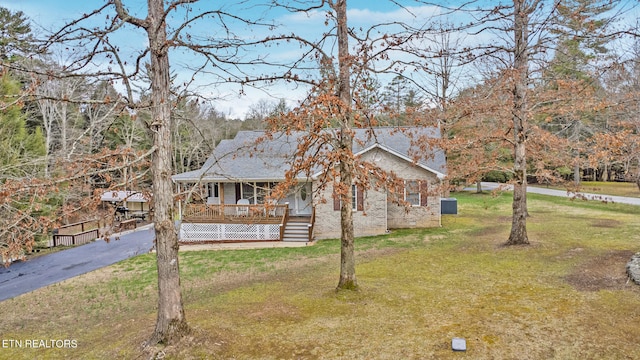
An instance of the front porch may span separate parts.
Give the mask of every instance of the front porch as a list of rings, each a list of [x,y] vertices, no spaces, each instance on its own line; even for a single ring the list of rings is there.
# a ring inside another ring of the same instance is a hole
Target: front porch
[[[314,211],[308,216],[290,216],[290,210],[288,205],[273,205],[257,204],[243,205],[221,204],[217,205],[207,204],[185,204],[182,213],[179,238],[181,243],[234,242],[279,241],[291,241],[308,242],[312,240],[315,217]]]
[[[277,186],[277,182],[246,181],[240,182],[207,181],[203,180],[195,183],[177,181],[178,193],[185,189],[185,196],[177,204],[180,219],[179,238],[181,243],[235,242],[277,241],[308,242],[312,240],[315,217],[311,194],[311,182],[302,182],[294,187],[286,197],[277,201],[269,199],[271,192]]]
[[[247,205],[237,204],[186,204],[183,210],[182,217],[182,222],[193,223],[237,223],[280,224],[288,213],[288,205],[273,205],[269,206],[264,204],[251,204]]]

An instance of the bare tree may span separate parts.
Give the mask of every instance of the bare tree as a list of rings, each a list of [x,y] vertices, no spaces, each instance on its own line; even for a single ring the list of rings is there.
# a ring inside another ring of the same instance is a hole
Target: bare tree
[[[87,124],[86,128],[79,136],[74,139],[72,146],[71,155],[76,149],[81,146],[84,139],[88,137],[86,148],[86,153],[92,153],[99,150],[103,146],[105,133],[110,127],[121,112],[122,108],[122,104],[119,100],[120,97],[112,86],[107,82],[100,82],[94,86],[93,92],[90,99],[99,100],[95,103],[88,103],[81,105],[82,114],[86,117]]]
[[[538,3],[528,4],[526,0],[514,0],[513,21],[514,46],[513,51],[513,82],[512,91],[513,97],[512,118],[513,122],[514,168],[515,181],[514,186],[512,209],[512,223],[511,230],[507,244],[512,245],[529,244],[526,227],[527,207],[527,169],[526,144],[528,128],[528,112],[527,91],[529,75],[529,15],[538,7]]]
[[[148,37],[149,43],[151,90],[150,108],[152,116],[151,128],[153,132],[153,142],[155,149],[152,159],[153,192],[154,196],[154,219],[156,235],[156,246],[158,277],[158,313],[155,330],[148,343],[152,345],[162,342],[171,343],[185,335],[189,330],[184,312],[181,293],[178,254],[178,238],[173,221],[174,215],[173,187],[170,178],[172,167],[171,115],[170,72],[166,26],[166,13],[164,0],[148,0],[148,16],[144,19],[130,16],[120,0],[115,0],[116,11],[119,19],[144,30]]]
[[[173,134],[174,148],[173,165],[174,173],[179,173],[192,170],[201,166],[210,154],[217,140],[214,128],[207,121],[204,110],[196,101],[179,101],[177,108],[173,111],[174,125]]]
[[[239,65],[250,65],[252,61],[238,56],[238,49],[245,41],[232,34],[234,26],[241,28],[251,25],[270,25],[244,19],[240,11],[233,13],[234,6],[242,7],[245,3],[217,5],[199,1],[200,8],[196,7],[197,0],[177,0],[173,1],[149,0],[146,7],[146,16],[140,16],[138,11],[131,13],[122,0],[113,0],[69,23],[50,37],[46,45],[54,49],[61,44],[75,51],[67,63],[65,70],[72,76],[91,77],[94,81],[103,80],[120,84],[124,89],[120,99],[132,118],[143,123],[153,139],[151,148],[146,153],[152,153],[151,169],[153,186],[153,201],[152,216],[155,223],[158,278],[158,315],[155,329],[146,345],[176,342],[189,331],[184,312],[180,286],[177,231],[174,224],[175,212],[171,176],[174,162],[172,111],[187,92],[186,88],[198,79],[207,78],[209,89],[226,82],[242,82],[245,77]],[[179,83],[171,73],[169,55],[177,47],[190,52],[193,56],[181,69],[192,74]],[[144,36],[149,45],[132,54],[130,49],[124,51],[117,42],[117,32],[124,32],[129,36]],[[221,35],[211,33],[212,26],[218,26]],[[206,32],[202,33],[198,23],[206,23]],[[105,97],[102,101],[106,105],[110,100]],[[96,22],[105,24],[96,27]]]
[[[352,69],[355,65],[355,56],[350,53],[346,0],[330,0],[321,2],[311,1],[305,3],[309,6],[301,9],[298,3],[289,4],[280,2],[279,6],[302,13],[325,8],[333,26],[331,32],[318,35],[320,40],[312,40],[295,34],[272,37],[267,41],[295,41],[305,47],[302,58],[294,60],[299,64],[306,60],[306,56],[312,57],[318,65],[319,80],[304,79],[291,72],[296,70],[294,64],[285,75],[278,75],[278,79],[286,79],[304,82],[312,86],[311,94],[299,107],[280,119],[270,118],[272,133],[284,130],[287,134],[297,129],[307,132],[308,136],[302,136],[296,152],[293,156],[292,166],[285,176],[289,181],[282,182],[275,192],[275,196],[283,195],[288,187],[295,186],[294,180],[299,173],[311,175],[312,169],[318,167],[325,170],[321,188],[332,182],[335,201],[339,201],[341,230],[341,251],[340,274],[337,288],[354,290],[358,288],[355,270],[355,253],[352,199],[353,193],[352,186],[357,179],[353,148],[354,138],[353,95],[351,87]],[[335,58],[329,53],[325,52],[324,43],[334,36],[337,53]],[[272,64],[281,67],[287,67],[283,64]],[[309,152],[316,153],[309,157]],[[329,129],[332,125],[337,127]]]
[[[36,101],[38,109],[42,118],[43,125],[45,132],[44,131],[45,141],[45,150],[44,167],[45,177],[48,176],[49,168],[49,161],[52,149],[52,145],[54,137],[54,129],[56,112],[55,109],[56,103],[49,95],[54,91],[52,88],[55,83],[49,83],[47,84],[43,84],[37,88],[36,93],[37,100]]]
[[[353,142],[353,134],[351,129],[353,121],[352,116],[352,95],[350,86],[352,59],[349,49],[349,37],[347,19],[347,0],[338,0],[335,2],[329,1],[331,8],[335,11],[336,17],[338,52],[338,80],[337,87],[341,116],[339,120],[340,126],[339,141],[340,155],[339,162],[340,190],[341,204],[340,210],[341,216],[341,268],[338,289],[356,289],[358,285],[355,272],[354,239],[354,232],[351,200],[353,195],[352,183],[354,171]]]
[[[409,43],[415,34],[409,32],[410,27],[398,21],[384,22],[357,30],[349,26],[347,0],[323,1],[278,1],[277,5],[292,12],[306,14],[324,10],[328,30],[310,37],[298,33],[268,37],[267,42],[291,41],[299,44],[303,50],[301,56],[288,64],[272,64],[285,68],[286,72],[276,78],[310,85],[309,96],[295,109],[278,121],[272,121],[270,137],[276,132],[304,131],[305,136],[300,136],[295,155],[282,187],[293,186],[298,174],[312,175],[312,169],[322,168],[322,175],[315,190],[319,192],[327,187],[333,189],[334,208],[340,208],[341,238],[341,270],[337,289],[358,289],[355,267],[355,251],[352,201],[355,187],[357,194],[372,188],[384,188],[394,195],[400,191],[401,181],[393,174],[360,159],[353,153],[355,129],[366,129],[370,138],[376,137],[373,127],[379,123],[371,101],[378,96],[373,94],[371,74],[380,73],[397,75],[397,66],[403,66],[390,55],[394,50],[406,51],[401,45]],[[308,76],[312,63],[319,78],[313,79]],[[404,37],[398,36],[398,41],[391,33],[402,29]],[[398,7],[410,14],[410,10],[394,2]],[[285,194],[283,189],[275,194]],[[261,80],[273,80],[273,76]]]
[[[510,87],[510,100],[500,96],[494,98],[502,102],[509,101],[510,107],[508,112],[494,112],[494,115],[507,113],[511,120],[504,133],[512,135],[508,143],[513,147],[513,161],[514,189],[512,230],[507,244],[527,244],[526,219],[527,214],[526,199],[527,163],[526,144],[530,131],[528,121],[530,114],[527,96],[531,70],[530,51],[542,37],[539,32],[543,24],[538,19],[532,20],[531,14],[542,9],[542,0],[514,0],[512,4],[481,4],[475,1],[452,5],[426,2],[439,8],[441,15],[434,28],[427,26],[423,29],[408,29],[406,34],[395,41],[403,44],[403,48],[416,57],[402,62],[407,68],[430,70],[430,63],[436,62],[433,73],[438,80],[429,91],[436,95],[438,102],[437,106],[447,108],[452,61],[455,57],[462,64],[480,61],[484,59],[491,59],[495,67],[491,69],[494,75],[503,79],[489,83]],[[479,39],[471,45],[458,49],[450,43],[451,39],[439,33],[444,31],[458,34],[463,33],[470,34],[468,41],[472,41],[476,35],[492,34],[491,42],[483,41]],[[416,42],[402,39],[413,39],[417,34],[440,40],[436,46],[424,49],[414,46]],[[498,104],[476,104],[477,110],[454,112],[472,122],[477,120],[482,108],[489,109]],[[473,132],[467,132],[469,141],[484,148],[488,141],[475,141]],[[456,119],[449,119],[446,114],[435,112],[436,116],[446,115],[440,121],[445,120],[445,132]],[[472,21],[458,21],[457,25],[451,24],[449,19],[458,16],[468,16]],[[478,169],[474,172],[474,176],[480,174],[484,166],[489,165],[490,160],[478,162]],[[463,139],[457,138],[457,145],[465,146]],[[535,38],[529,37],[532,31],[536,34]],[[478,138],[490,134],[477,134]],[[470,83],[465,87],[472,88],[474,84]],[[495,139],[486,139],[492,143]],[[483,154],[482,150],[475,154]]]

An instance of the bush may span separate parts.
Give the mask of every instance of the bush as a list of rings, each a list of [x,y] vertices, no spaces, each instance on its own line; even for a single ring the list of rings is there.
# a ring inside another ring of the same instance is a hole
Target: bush
[[[483,176],[482,181],[488,182],[492,182],[505,183],[509,181],[514,177],[511,173],[502,171],[492,170]]]

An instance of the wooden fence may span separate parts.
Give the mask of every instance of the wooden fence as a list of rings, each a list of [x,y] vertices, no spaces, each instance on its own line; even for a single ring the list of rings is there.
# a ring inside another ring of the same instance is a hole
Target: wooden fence
[[[52,243],[53,247],[62,245],[65,246],[80,245],[85,244],[97,238],[100,226],[98,220],[91,220],[62,226],[54,231]]]

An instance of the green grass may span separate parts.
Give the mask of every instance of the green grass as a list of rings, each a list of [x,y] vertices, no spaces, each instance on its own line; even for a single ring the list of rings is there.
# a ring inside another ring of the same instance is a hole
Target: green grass
[[[583,180],[577,190],[572,182],[562,185],[554,185],[549,187],[555,189],[577,191],[585,193],[591,193],[603,195],[608,195],[630,197],[640,197],[640,191],[635,183],[627,182],[606,182],[584,181]],[[539,185],[532,184],[532,186],[537,186]],[[543,185],[542,187],[547,187]]]
[[[640,250],[640,207],[530,195],[528,229],[531,246],[504,247],[511,223],[511,194],[494,195],[461,193],[452,195],[458,199],[459,215],[444,217],[442,228],[395,231],[388,235],[356,239],[358,291],[335,291],[339,270],[339,240],[324,240],[311,247],[249,250],[185,252],[180,257],[186,315],[194,333],[180,345],[165,348],[166,358],[273,359],[517,359],[610,359],[635,358],[640,352],[640,287],[626,282],[624,267],[631,254]],[[152,255],[142,255],[119,264],[0,303],[0,338],[5,339],[77,339],[77,349],[0,349],[0,359],[41,358],[122,358],[141,358],[140,345],[150,334],[154,326],[157,296],[155,263]],[[469,351],[457,354],[450,350],[451,337],[465,337]]]

